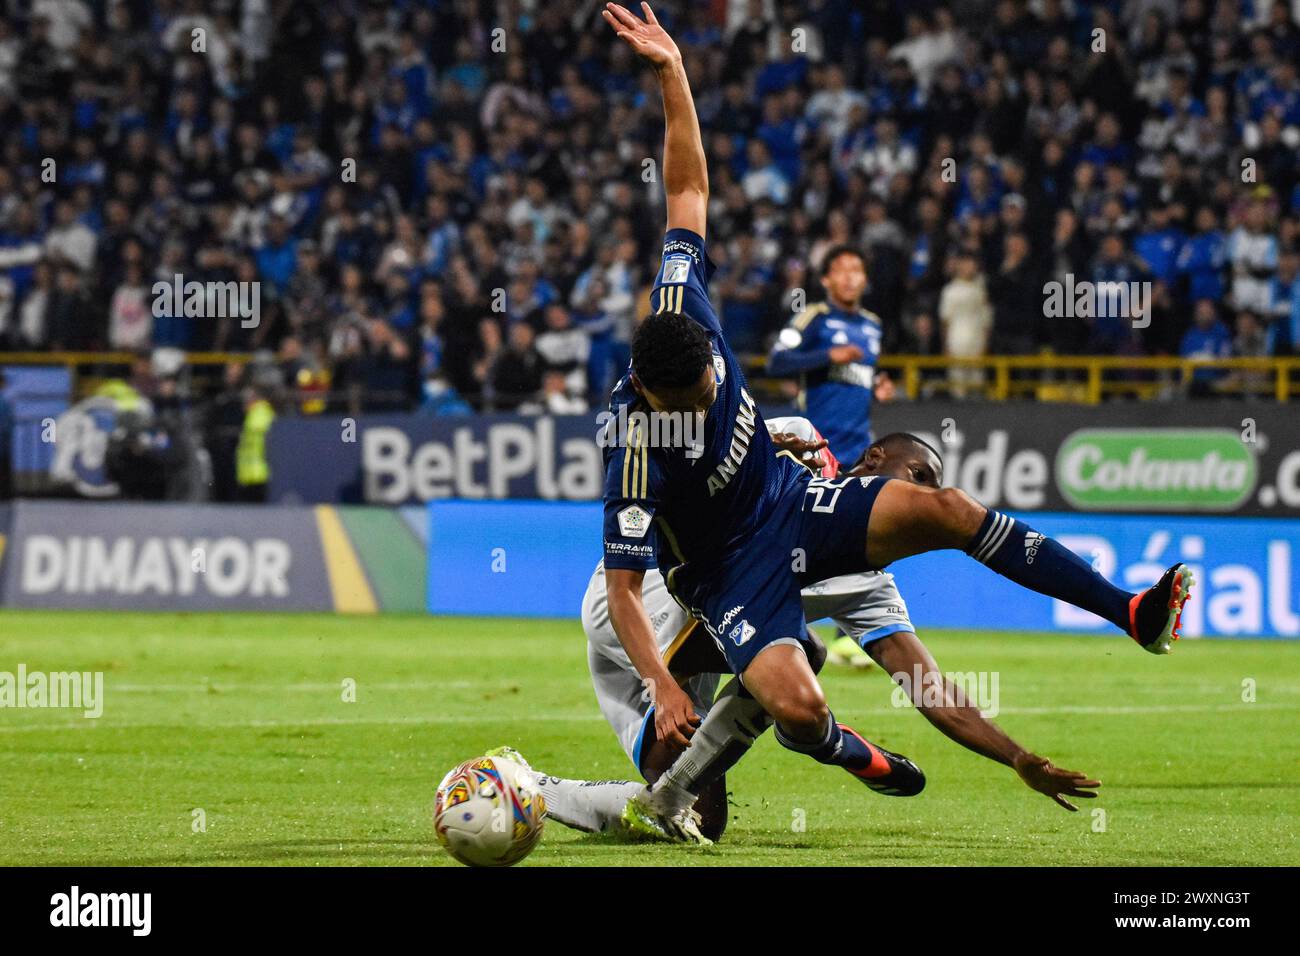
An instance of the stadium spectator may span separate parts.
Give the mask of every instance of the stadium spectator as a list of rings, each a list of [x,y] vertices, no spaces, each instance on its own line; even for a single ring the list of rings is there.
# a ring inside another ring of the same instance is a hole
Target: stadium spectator
[[[1242,358],[1266,358],[1271,354],[1268,333],[1254,313],[1247,311],[1237,313],[1232,344],[1232,356]],[[1231,387],[1250,396],[1268,392],[1270,377],[1268,373],[1255,370],[1240,370],[1227,377]]]
[[[1212,359],[1229,357],[1232,353],[1232,334],[1219,318],[1215,304],[1209,300],[1199,300],[1194,304],[1193,325],[1184,335],[1180,350],[1181,357],[1192,359]],[[1189,393],[1193,397],[1207,397],[1213,394],[1214,386],[1225,375],[1223,370],[1210,367],[1204,367],[1193,370]]]
[[[323,363],[316,373],[356,404],[368,379],[396,387],[398,407],[424,406],[423,282],[443,282],[438,332],[445,383],[470,403],[492,402],[489,371],[503,347],[479,326],[486,315],[543,329],[548,307],[560,303],[589,341],[586,392],[597,402],[627,365],[627,344],[659,254],[660,188],[642,177],[659,135],[660,107],[626,48],[591,39],[592,4],[539,4],[504,15],[484,4],[239,7],[42,0],[10,6],[0,21],[0,123],[13,134],[0,145],[0,347],[45,349],[114,346],[278,351],[288,336]],[[931,313],[947,344],[980,323],[951,323],[940,303],[956,271],[984,273],[994,350],[1179,352],[1200,298],[1256,314],[1276,352],[1296,350],[1296,313],[1278,278],[1300,239],[1300,56],[1295,4],[1017,2],[958,7],[874,4],[868,17],[846,2],[691,4],[664,0],[655,9],[689,57],[712,163],[710,231],[724,331],[739,350],[762,355],[778,325],[790,261],[814,269],[827,247],[857,242],[871,258],[866,305],[883,317],[887,349],[916,338],[903,313]],[[1161,317],[1139,340],[1125,324],[1065,317],[1030,334],[1030,271],[1043,280],[1153,281]],[[262,282],[260,326],[167,313],[122,332],[137,289],[178,274],[204,281]],[[205,29],[205,53],[188,50],[194,28]],[[498,25],[509,39],[504,56],[491,46]]]
[[[542,385],[542,379],[545,368],[543,360],[535,345],[536,336],[532,325],[525,321],[518,321],[511,326],[506,345],[498,349],[492,362],[487,386],[488,396],[492,407],[497,410],[515,410],[522,404],[536,400]]]
[[[245,407],[241,431],[235,454],[236,460],[236,478],[238,501],[255,502],[265,501],[270,477],[270,471],[266,453],[266,439],[275,418],[274,409],[264,388],[257,385],[251,385],[246,388],[244,401]]]
[[[1268,353],[1274,355],[1300,355],[1300,251],[1292,249],[1285,253],[1280,261],[1278,274],[1271,283],[1269,300],[1270,306],[1267,329],[1269,346]]]
[[[943,288],[939,300],[938,313],[943,329],[944,354],[953,359],[977,358],[986,354],[993,325],[993,311],[977,257],[972,252],[962,252],[953,257],[953,276]],[[949,377],[955,396],[964,397],[983,384],[983,371],[977,368],[955,367],[950,370]]]
[[[536,349],[542,358],[546,374],[557,372],[563,378],[566,392],[575,398],[584,399],[587,393],[587,366],[591,345],[587,333],[574,325],[569,311],[559,302],[548,305],[544,311],[544,327],[536,340]]]
[[[1003,259],[989,283],[989,295],[994,304],[992,345],[995,352],[1016,355],[1033,354],[1039,347],[1043,316],[1042,281],[1035,264],[1031,259],[1029,240],[1022,232],[1013,232],[1008,235],[1005,242]]]

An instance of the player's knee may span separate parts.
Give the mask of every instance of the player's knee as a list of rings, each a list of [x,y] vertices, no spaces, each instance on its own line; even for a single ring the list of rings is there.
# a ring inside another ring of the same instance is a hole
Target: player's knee
[[[824,731],[830,716],[830,712],[820,687],[814,684],[791,688],[768,708],[772,716],[788,735],[803,740],[813,740]]]

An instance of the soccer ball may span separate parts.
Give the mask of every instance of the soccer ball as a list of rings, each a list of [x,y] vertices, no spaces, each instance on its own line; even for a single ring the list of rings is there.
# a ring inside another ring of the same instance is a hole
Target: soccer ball
[[[439,842],[457,861],[470,866],[511,866],[527,856],[542,837],[546,803],[535,784],[535,775],[526,764],[500,756],[483,756],[460,764],[444,777],[435,794],[434,826]]]

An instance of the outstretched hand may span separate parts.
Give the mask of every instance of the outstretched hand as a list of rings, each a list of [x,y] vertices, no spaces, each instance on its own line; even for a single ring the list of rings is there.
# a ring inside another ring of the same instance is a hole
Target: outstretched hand
[[[826,459],[817,453],[829,446],[825,439],[807,440],[793,433],[781,432],[774,432],[771,437],[774,446],[778,451],[788,451],[795,455],[803,464],[815,472],[820,472],[826,465]]]
[[[659,24],[647,2],[642,2],[641,7],[645,17],[644,21],[619,4],[607,3],[602,15],[620,37],[639,55],[658,68],[681,61],[681,54],[674,41]]]
[[[1049,759],[1030,753],[1026,753],[1015,759],[1013,766],[1024,782],[1033,789],[1051,797],[1057,804],[1070,811],[1077,811],[1077,807],[1063,797],[1068,796],[1078,798],[1093,798],[1097,796],[1095,789],[1101,785],[1099,781],[1089,779],[1085,773],[1066,770],[1053,765]]]

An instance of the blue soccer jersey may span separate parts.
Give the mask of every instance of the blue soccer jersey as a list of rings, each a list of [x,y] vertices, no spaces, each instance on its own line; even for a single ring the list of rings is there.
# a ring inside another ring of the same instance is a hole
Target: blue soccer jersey
[[[768,374],[780,377],[798,377],[801,385],[799,407],[828,442],[846,468],[852,465],[871,442],[870,414],[875,380],[875,367],[881,351],[882,326],[879,317],[866,310],[845,311],[821,302],[809,308],[793,319],[780,334],[769,359]],[[864,357],[855,363],[831,364],[830,349],[843,345],[857,345]]]
[[[678,311],[703,326],[711,339],[718,395],[705,418],[699,444],[654,442],[655,429],[645,424],[650,409],[634,390],[628,373],[618,384],[611,399],[611,418],[630,422],[625,440],[605,442],[604,557],[606,568],[643,569],[659,566],[675,596],[706,622],[717,640],[735,630],[734,646],[743,646],[768,619],[788,637],[801,637],[797,584],[790,573],[791,551],[797,529],[790,526],[810,474],[789,455],[777,456],[754,399],[748,393],[740,365],[722,337],[719,321],[708,296],[708,281],[714,269],[699,234],[676,228],[666,234],[661,266],[650,296],[653,311]],[[759,607],[758,596],[766,592],[782,603],[780,613]],[[785,605],[788,590],[794,595],[794,621]],[[755,608],[755,624],[743,615],[746,603]]]

